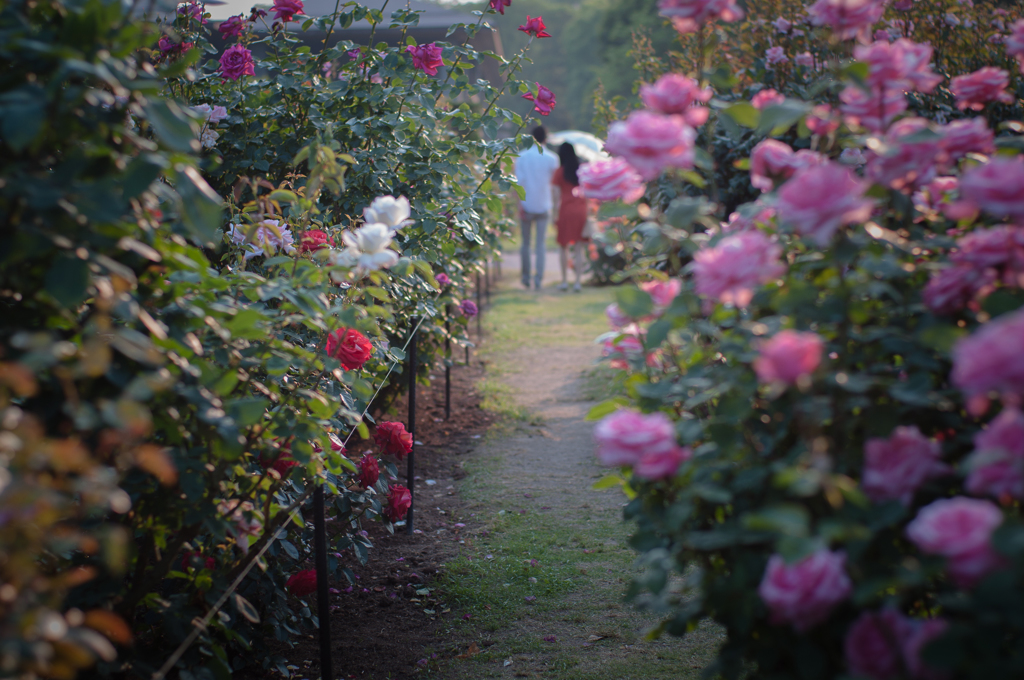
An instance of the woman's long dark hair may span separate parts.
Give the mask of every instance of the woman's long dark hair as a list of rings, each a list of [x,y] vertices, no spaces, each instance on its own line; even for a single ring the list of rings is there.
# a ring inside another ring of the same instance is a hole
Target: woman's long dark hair
[[[574,186],[579,186],[579,181],[577,173],[580,163],[572,143],[565,142],[559,146],[558,152],[564,179],[570,184]]]

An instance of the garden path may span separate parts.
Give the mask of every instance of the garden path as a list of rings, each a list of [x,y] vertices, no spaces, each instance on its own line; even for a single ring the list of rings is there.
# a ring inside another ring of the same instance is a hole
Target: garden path
[[[635,553],[627,547],[628,527],[622,520],[623,495],[617,490],[595,491],[591,485],[604,474],[593,455],[592,427],[584,418],[595,402],[612,394],[614,381],[609,370],[595,366],[601,350],[592,340],[607,329],[603,311],[613,298],[611,289],[585,288],[583,293],[561,292],[550,286],[539,292],[518,289],[518,254],[504,260],[504,282],[484,316],[485,338],[478,356],[487,364],[487,376],[480,384],[485,407],[505,415],[504,425],[494,428],[464,467],[469,474],[460,484],[471,534],[461,557],[448,565],[447,592],[464,616],[451,631],[470,655],[437,668],[438,676],[451,679],[528,677],[570,679],[695,678],[712,656],[719,637],[710,627],[682,640],[644,641],[643,636],[656,620],[623,603]],[[554,273],[549,269],[545,280],[559,279],[556,258]]]

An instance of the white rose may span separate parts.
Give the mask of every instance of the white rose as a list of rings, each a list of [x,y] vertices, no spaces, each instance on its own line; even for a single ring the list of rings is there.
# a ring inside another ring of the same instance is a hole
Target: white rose
[[[383,252],[392,242],[391,231],[385,223],[368,223],[353,232],[344,232],[342,238],[346,245],[355,248],[362,254],[375,254]]]
[[[395,198],[389,195],[375,198],[369,207],[364,209],[364,218],[367,224],[376,223],[381,223],[395,230],[399,229],[413,222],[409,218],[411,214],[409,200],[404,197]]]
[[[203,148],[211,148],[215,146],[216,142],[220,135],[215,130],[205,129],[202,133],[200,138],[201,144]]]

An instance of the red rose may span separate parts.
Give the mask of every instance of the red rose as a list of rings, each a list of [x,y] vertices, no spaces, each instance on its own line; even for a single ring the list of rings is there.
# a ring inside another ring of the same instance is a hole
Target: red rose
[[[372,354],[373,348],[369,340],[359,332],[353,329],[339,328],[331,333],[327,338],[326,351],[328,355],[339,360],[344,370],[359,370]]]
[[[387,506],[384,510],[385,516],[392,522],[396,522],[404,518],[412,504],[412,498],[409,489],[401,485],[394,485],[390,487],[388,498]]]
[[[374,436],[375,441],[382,453],[393,455],[401,460],[412,451],[413,443],[412,435],[407,431],[402,423],[396,422],[381,422],[377,426]]]
[[[327,235],[323,230],[313,229],[305,232],[302,237],[299,247],[300,252],[304,252],[315,251],[327,246],[328,244],[333,245],[333,239],[329,239]]]
[[[526,24],[518,27],[518,30],[537,38],[552,37],[545,31],[546,27],[542,19],[543,18],[539,16],[532,19],[528,14]]]
[[[259,464],[265,469],[271,469],[277,472],[281,478],[287,477],[289,468],[295,467],[299,465],[292,457],[290,452],[287,447],[282,447],[281,452],[276,457],[268,458],[260,457]]]
[[[365,488],[371,488],[377,481],[379,477],[379,467],[377,459],[371,455],[364,455],[359,466],[359,484]]]
[[[201,553],[188,550],[183,552],[181,564],[183,571],[187,571],[192,565],[193,558],[198,558],[203,560],[205,568],[211,570],[215,569],[216,563],[212,557],[204,557]]]
[[[312,569],[308,569],[296,573],[287,580],[285,587],[294,595],[298,597],[303,597],[316,591],[317,585],[317,578],[316,571]]]

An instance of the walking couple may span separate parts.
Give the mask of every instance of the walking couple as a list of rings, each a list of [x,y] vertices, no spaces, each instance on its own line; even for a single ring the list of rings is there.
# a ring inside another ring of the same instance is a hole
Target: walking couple
[[[584,229],[588,216],[588,201],[572,191],[579,185],[577,173],[580,163],[573,145],[567,142],[559,146],[558,157],[544,147],[548,133],[542,125],[531,132],[536,142],[520,154],[515,163],[516,179],[526,192],[520,206],[521,236],[522,284],[529,290],[531,282],[531,231],[534,238],[535,264],[533,268],[533,284],[538,291],[542,286],[546,256],[546,233],[549,216],[553,209],[556,216],[557,240],[560,247],[560,260],[562,279],[560,290],[568,290],[567,276],[569,249],[573,247],[575,278],[574,291],[580,292],[583,266]]]

